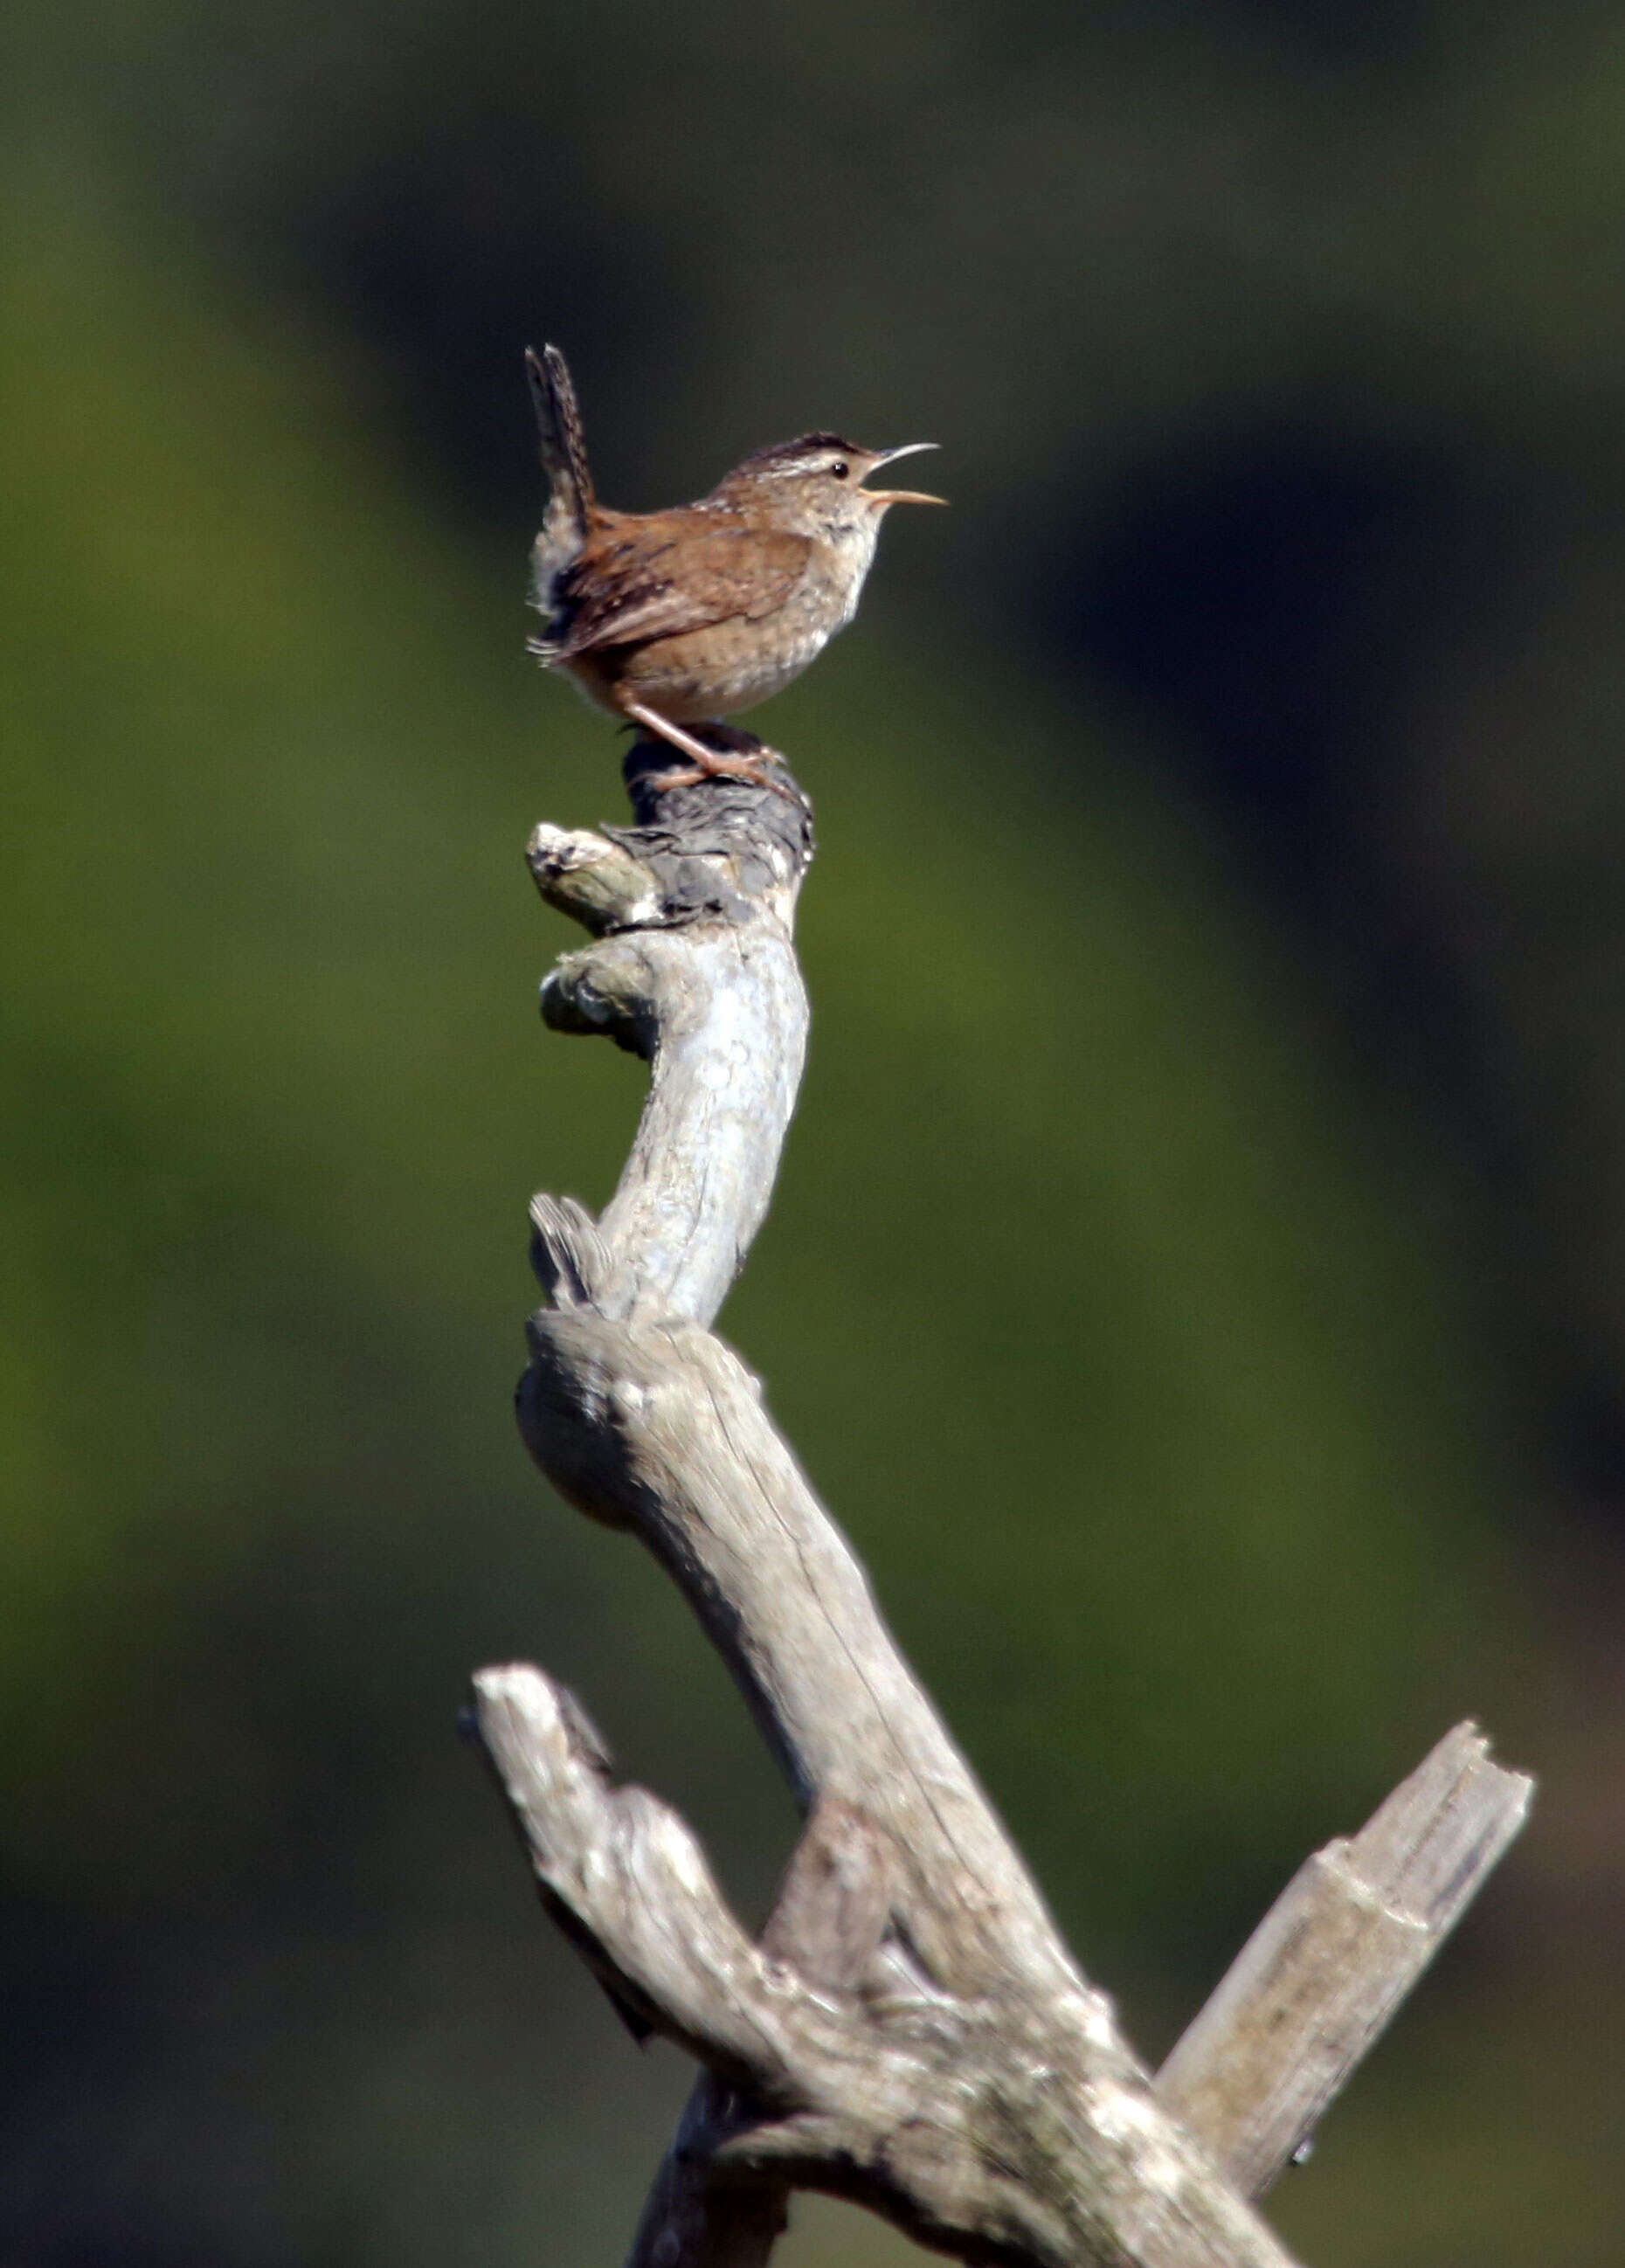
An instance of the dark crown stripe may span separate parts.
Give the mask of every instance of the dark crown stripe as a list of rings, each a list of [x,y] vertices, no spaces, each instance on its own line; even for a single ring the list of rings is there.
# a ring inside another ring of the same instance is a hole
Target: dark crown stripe
[[[820,431],[807,434],[785,443],[768,446],[754,452],[741,461],[741,468],[773,462],[784,462],[822,454],[833,450],[861,454],[865,453],[856,445],[832,432]]]

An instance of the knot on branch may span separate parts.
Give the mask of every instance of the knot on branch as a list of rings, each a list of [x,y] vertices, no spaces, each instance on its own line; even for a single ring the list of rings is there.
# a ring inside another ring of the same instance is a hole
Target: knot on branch
[[[613,1270],[579,1305],[572,1300],[533,1314],[526,1324],[530,1360],[517,1388],[516,1412],[522,1439],[537,1465],[576,1508],[614,1528],[651,1524],[669,1485],[670,1467],[691,1449],[695,1430],[717,1407],[717,1393],[759,1402],[759,1382],[721,1342],[676,1316],[645,1312],[624,1315],[609,1311],[620,1283]],[[585,1223],[587,1238],[570,1246],[562,1275],[576,1281],[576,1265],[585,1259],[589,1275],[602,1245],[588,1218],[572,1201],[537,1200],[577,1218],[570,1226],[574,1237]]]
[[[636,932],[615,933],[591,947],[563,956],[543,981],[540,995],[542,1020],[550,1028],[570,1034],[606,1035],[625,1050],[649,1061],[660,1036],[666,988],[661,983],[664,971],[654,949],[663,941],[657,933],[646,938]]]

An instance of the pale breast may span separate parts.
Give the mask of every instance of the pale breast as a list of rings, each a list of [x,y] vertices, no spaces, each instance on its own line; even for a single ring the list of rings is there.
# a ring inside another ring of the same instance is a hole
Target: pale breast
[[[767,699],[802,673],[816,657],[835,625],[824,628],[812,620],[793,622],[780,616],[768,624],[734,621],[599,658],[620,662],[615,683],[676,721],[689,722],[734,713]]]

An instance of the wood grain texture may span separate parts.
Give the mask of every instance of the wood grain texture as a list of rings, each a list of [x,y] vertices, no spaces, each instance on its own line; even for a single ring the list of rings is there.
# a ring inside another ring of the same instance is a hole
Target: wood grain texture
[[[708,1328],[764,1215],[802,1064],[807,1017],[790,937],[796,896],[812,845],[805,802],[731,779],[655,794],[665,754],[635,746],[628,768],[639,827],[585,834],[539,828],[529,854],[539,887],[599,939],[562,962],[542,990],[554,1028],[607,1035],[650,1059],[651,1093],[620,1189],[598,1221],[571,1199],[540,1195],[532,1204],[533,1257],[546,1303],[531,1317],[518,1418],[531,1455],[572,1505],[642,1541],[670,1573],[721,1655],[803,1808],[806,1825],[768,1927],[754,1944],[728,1911],[690,1830],[651,1793],[620,1784],[577,1704],[536,1669],[513,1665],[476,1679],[474,1719],[522,1837],[543,1900],[636,2034],[658,2030],[694,2052],[703,2071],[643,2212],[629,2268],[762,2268],[797,2186],[862,2201],[938,2252],[1020,2268],[1290,2268],[1283,2249],[1213,2161],[1238,2156],[1237,2095],[1282,2088],[1261,2052],[1244,2087],[1211,2077],[1236,2057],[1236,2025],[1220,2011],[1188,2067],[1213,2083],[1160,2096],[1120,2035],[1108,1999],[1079,1972],[973,1771],[898,1652],[857,1558],[768,1417],[758,1381]],[[1393,1834],[1393,1899],[1429,1896],[1450,1837]]]
[[[812,850],[809,806],[731,779],[657,793],[645,783],[671,761],[637,743],[628,770],[641,827],[591,836],[538,828],[528,850],[533,873],[546,897],[596,932],[599,942],[562,961],[542,986],[542,1015],[555,1030],[607,1035],[651,1062],[651,1087],[633,1148],[599,1231],[616,1261],[615,1282],[599,1286],[605,1313],[642,1310],[704,1322],[716,1314],[766,1212],[804,1062],[809,1012],[791,939],[795,901]]]
[[[1353,1839],[1335,1841],[1308,1859],[1259,1926],[1214,1994],[1177,2044],[1158,2077],[1158,2091],[1167,2106],[1202,2135],[1226,2175],[1246,2196],[1259,2197],[1308,2142],[1325,2109],[1380,2034],[1526,1818],[1533,1781],[1492,1762],[1484,1736],[1469,1721],[1453,1727]]]

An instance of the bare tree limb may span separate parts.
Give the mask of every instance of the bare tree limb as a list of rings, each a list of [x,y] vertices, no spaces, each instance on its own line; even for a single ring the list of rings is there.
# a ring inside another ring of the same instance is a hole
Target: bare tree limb
[[[1326,2109],[1381,2032],[1525,1822],[1534,1783],[1495,1764],[1477,1727],[1465,1721],[1446,1735],[1353,1839],[1335,1841],[1305,1861],[1174,2049],[1157,2079],[1165,2105],[1201,2136],[1223,2170],[1246,2196],[1261,2196],[1288,2161],[1303,2152]]]
[[[732,779],[654,796],[639,743],[629,768],[635,803],[650,825],[595,836],[539,827],[526,853],[542,895],[600,936],[600,944],[563,960],[542,988],[543,1015],[555,1029],[606,1034],[651,1061],[651,1085],[632,1152],[599,1228],[620,1272],[599,1300],[605,1313],[629,1313],[631,1305],[703,1323],[716,1314],[765,1215],[804,1064],[808,1009],[790,936],[795,901],[812,850],[810,806]]]
[[[779,1934],[798,1940],[783,1956],[752,1945],[728,1912],[691,1834],[644,1790],[614,1786],[601,1751],[567,1697],[533,1668],[484,1671],[475,1681],[476,1725],[528,1847],[545,1901],[625,2014],[688,2048],[707,2064],[713,2083],[691,2107],[632,2257],[649,2265],[739,2258],[729,2184],[818,2187],[874,2205],[925,2242],[967,2258],[1056,2267],[1082,2261],[1284,2268],[1286,2257],[1157,2102],[1099,1998],[1076,1978],[1038,1990],[1016,1961],[969,1992],[927,1977],[901,1935],[890,1840],[860,1808],[829,1803],[814,1814],[814,1845],[781,1903]],[[804,1937],[827,1973],[845,1972],[845,1985],[812,1987],[799,1959]],[[698,2186],[684,2172],[700,2154],[710,2178]],[[977,1964],[986,1956],[987,1915],[974,1932]]]
[[[864,2202],[938,2251],[1014,2268],[1290,2268],[1286,2255],[1224,2175],[1240,2148],[1236,2025],[1219,2012],[1184,2062],[1202,2081],[1173,2117],[1119,2035],[1109,2002],[1080,1975],[973,1773],[893,1645],[857,1562],[772,1425],[750,1373],[707,1329],[765,1212],[802,1065],[806,1012],[790,929],[812,839],[805,803],[733,778],[653,794],[645,775],[665,757],[636,747],[628,769],[639,828],[582,835],[540,828],[529,851],[539,887],[598,938],[548,979],[543,1013],[556,1029],[604,1033],[651,1061],[651,1093],[620,1189],[599,1222],[569,1198],[533,1202],[533,1256],[547,1303],[531,1320],[518,1423],[535,1462],[580,1510],[640,1537],[673,1577],[724,1660],[806,1813],[806,1828],[763,1940],[754,1945],[727,1910],[689,1830],[651,1794],[615,1784],[600,1744],[570,1696],[524,1666],[481,1673],[474,1721],[525,1841],[544,1901],[633,2027],[677,2039],[705,2066],[634,2240],[630,2268],[761,2268],[783,2225],[788,2190],[812,2186]],[[1392,1896],[1413,1896],[1427,1861],[1413,1858],[1393,1875]],[[1260,2055],[1249,2083],[1285,2089]]]
[[[704,2264],[704,2268],[761,2268],[787,2223],[789,2190],[782,2183],[721,2184],[716,2177],[716,2155],[747,2113],[741,2097],[708,2069],[699,2078],[649,2197],[629,2258],[629,2268],[672,2268],[672,2263]],[[793,1960],[806,1984],[842,1992],[855,1989],[884,1931],[891,1895],[889,1851],[862,1816],[832,1802],[820,1806],[811,1815],[762,1937],[763,1950]]]

